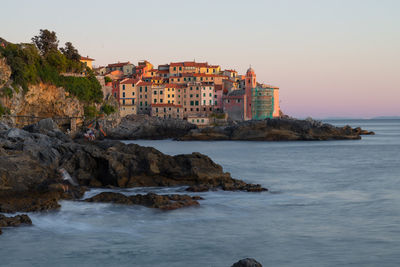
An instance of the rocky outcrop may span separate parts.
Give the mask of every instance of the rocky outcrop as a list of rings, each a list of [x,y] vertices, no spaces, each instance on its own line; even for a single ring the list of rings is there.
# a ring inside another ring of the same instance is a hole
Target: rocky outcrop
[[[254,259],[250,258],[246,258],[239,261],[232,265],[232,267],[262,267],[262,265]]]
[[[196,129],[196,126],[184,120],[178,119],[169,118],[163,119],[164,118],[153,117],[146,115],[128,115],[122,119],[120,124],[114,128],[109,127],[104,129],[107,134],[107,138],[112,139],[124,140],[145,139],[160,139],[177,138],[186,134],[192,129]]]
[[[268,119],[260,121],[248,121],[237,123],[233,123],[228,126],[214,127],[210,127],[192,130],[178,139],[183,141],[190,140],[238,140],[261,141],[275,141],[314,140],[336,140],[361,139],[360,135],[365,134],[374,134],[370,132],[357,128],[354,129],[349,126],[339,127],[313,120],[300,120],[288,118],[277,118],[275,119]]]
[[[184,207],[191,206],[195,206],[199,204],[197,200],[203,199],[201,197],[197,196],[192,197],[187,195],[171,194],[173,195],[158,195],[154,193],[149,193],[145,195],[140,194],[131,196],[127,196],[120,193],[107,192],[103,192],[91,198],[84,200],[87,202],[93,202],[112,203],[128,205],[142,205],[151,208],[155,208],[163,210],[172,210]]]
[[[100,187],[173,186],[178,185],[192,186],[195,192],[199,186],[202,192],[207,189],[212,189],[258,191],[263,190],[260,185],[249,185],[239,180],[232,178],[229,173],[224,172],[221,166],[215,163],[208,157],[199,153],[172,156],[166,155],[153,148],[140,146],[135,144],[126,145],[118,141],[107,140],[91,142],[83,140],[73,140],[61,132],[51,120],[44,120],[23,129],[0,127],[0,182],[0,212],[30,211],[51,209],[58,208],[58,200],[62,198],[80,198],[84,191],[81,186]],[[66,193],[62,185],[62,180],[58,171],[59,167],[67,170],[69,174],[77,179],[81,187],[76,189],[71,185]]]
[[[22,225],[31,225],[32,223],[31,219],[26,215],[25,214],[12,217],[7,217],[1,214],[0,215],[0,234],[2,234],[2,232],[1,228],[4,227],[14,227]]]

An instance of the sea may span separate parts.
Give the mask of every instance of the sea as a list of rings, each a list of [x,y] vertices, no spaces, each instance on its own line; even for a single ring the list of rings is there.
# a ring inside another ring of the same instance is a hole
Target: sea
[[[154,147],[167,154],[173,155],[185,153],[200,152],[209,156],[234,177],[250,183],[259,183],[270,191],[259,193],[217,191],[191,194],[203,197],[199,206],[169,211],[162,211],[139,206],[127,206],[111,204],[62,201],[60,210],[42,213],[28,213],[33,222],[33,226],[6,228],[0,238],[0,266],[215,266],[229,266],[243,258],[253,258],[265,266],[400,266],[400,120],[334,120],[325,122],[340,126],[348,125],[374,131],[377,135],[363,136],[361,140],[331,141],[251,142],[244,141],[180,142],[169,140],[152,141],[148,140],[126,141],[141,145]],[[143,188],[112,190],[95,189],[86,193],[85,198],[103,191],[113,191],[131,194],[152,192],[164,194],[171,193],[185,194],[185,187]]]

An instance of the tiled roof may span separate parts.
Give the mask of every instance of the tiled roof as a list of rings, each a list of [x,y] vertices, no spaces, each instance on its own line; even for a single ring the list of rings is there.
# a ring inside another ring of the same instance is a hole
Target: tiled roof
[[[137,86],[151,86],[154,84],[150,82],[146,82],[142,81],[138,83]]]
[[[136,79],[128,78],[129,79],[124,79],[124,80],[119,83],[121,84],[135,84],[140,81],[138,80],[140,79]]]
[[[94,61],[94,59],[87,57],[82,57],[82,55],[80,60],[93,61]]]
[[[127,62],[120,62],[106,65],[108,66],[106,67],[122,67],[126,65],[131,64],[129,61]]]

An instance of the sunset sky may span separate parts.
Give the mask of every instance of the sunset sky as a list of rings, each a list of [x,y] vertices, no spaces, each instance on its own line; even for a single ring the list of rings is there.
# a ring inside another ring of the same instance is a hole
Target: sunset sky
[[[12,42],[27,42],[42,29],[56,30],[61,45],[70,40],[83,55],[95,58],[95,66],[120,61],[130,61],[135,64],[140,60],[147,59],[155,65],[186,60],[206,61],[212,64],[219,64],[223,68],[232,68],[244,73],[250,64],[255,69],[258,81],[280,86],[281,109],[287,114],[298,117],[312,116],[316,118],[337,117],[368,117],[391,115],[400,115],[400,0],[300,0],[224,1],[159,0],[143,1],[39,1],[15,1],[2,2],[2,10],[6,10],[0,17],[0,37]]]

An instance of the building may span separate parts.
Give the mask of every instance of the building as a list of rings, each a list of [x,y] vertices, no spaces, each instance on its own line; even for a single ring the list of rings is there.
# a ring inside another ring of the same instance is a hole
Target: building
[[[182,119],[184,117],[184,113],[182,105],[168,104],[151,104],[151,111],[150,115],[153,116],[163,118],[178,118]]]
[[[251,67],[247,70],[245,80],[245,92],[246,104],[244,120],[251,120],[252,118],[252,92],[253,90],[257,85],[256,79],[256,75],[253,69]]]
[[[228,114],[228,117],[232,120],[239,121],[246,120],[247,107],[247,103],[246,91],[244,90],[234,90],[223,97],[223,108],[224,112]]]
[[[256,120],[260,120],[268,118],[278,117],[280,109],[279,108],[279,88],[267,85],[261,84],[263,85],[257,85],[252,91],[252,119]]]
[[[125,79],[120,82],[119,83],[119,96],[120,112],[122,117],[128,115],[132,114],[136,114],[138,113],[137,104],[138,94],[137,89],[137,85],[139,81],[140,80],[128,78],[130,79]]]
[[[200,127],[204,127],[209,125],[210,123],[210,118],[206,116],[200,116],[192,115],[187,117],[187,121]]]
[[[83,62],[81,63],[85,64],[85,66],[90,68],[90,69],[94,68],[92,66],[92,62],[96,60],[93,59],[88,57],[81,57],[80,62]]]
[[[106,70],[108,72],[110,72],[118,70],[122,72],[125,76],[134,74],[133,73],[133,71],[135,66],[131,63],[129,61],[127,62],[121,62],[110,64],[107,65]]]
[[[152,99],[152,95],[153,85],[151,82],[147,82],[141,81],[135,86],[138,88],[137,91],[138,98],[137,99],[138,104],[137,113],[140,114],[149,114],[151,113],[151,109],[150,107]]]

